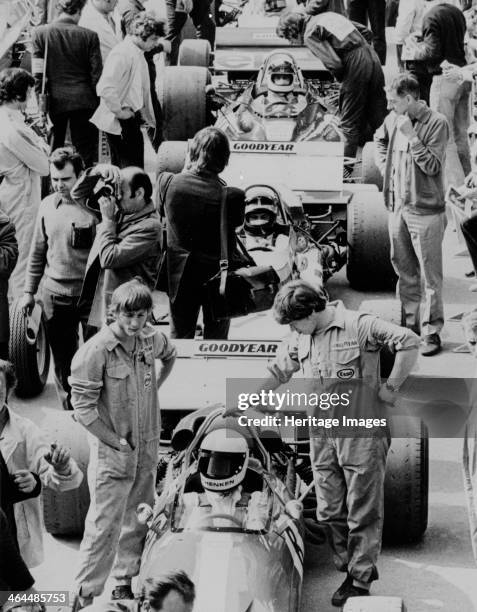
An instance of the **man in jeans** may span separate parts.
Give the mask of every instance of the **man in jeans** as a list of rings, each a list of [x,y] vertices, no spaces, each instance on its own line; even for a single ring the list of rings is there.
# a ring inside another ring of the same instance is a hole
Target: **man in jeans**
[[[442,244],[446,223],[443,177],[446,149],[449,138],[449,126],[444,116],[431,110],[419,97],[419,85],[415,77],[407,73],[401,73],[394,81],[388,91],[388,103],[392,111],[375,134],[376,162],[384,178],[383,192],[386,206],[390,211],[389,224],[391,244],[391,259],[398,278],[397,292],[406,314],[406,325],[417,333],[421,332],[421,354],[428,357],[441,351],[440,333],[444,322],[442,294]],[[421,277],[423,278],[425,294],[421,296]],[[424,297],[424,308],[420,318],[421,298]]]
[[[423,42],[416,42],[414,37],[407,39],[406,44],[412,51],[414,60],[422,63],[433,77],[430,92],[430,108],[443,114],[449,123],[450,130],[445,175],[447,185],[460,185],[471,169],[469,148],[467,137],[470,117],[469,110],[469,100],[471,89],[471,83],[446,74],[448,65],[463,67],[466,63],[464,40],[466,29],[465,17],[460,9],[450,4],[439,2],[424,13],[422,29]]]
[[[95,234],[96,218],[80,205],[71,199],[71,189],[76,182],[83,168],[82,158],[70,146],[55,150],[50,158],[50,174],[54,193],[46,197],[41,203],[28,260],[22,305],[26,313],[33,308],[40,281],[44,278],[42,296],[47,322],[48,336],[53,355],[56,387],[61,402],[65,410],[71,410],[70,396],[71,390],[68,381],[72,359],[78,347],[78,328],[81,324],[84,339],[88,339],[97,330],[88,326],[89,309],[85,306],[79,307],[78,302],[85,273],[88,256]]]

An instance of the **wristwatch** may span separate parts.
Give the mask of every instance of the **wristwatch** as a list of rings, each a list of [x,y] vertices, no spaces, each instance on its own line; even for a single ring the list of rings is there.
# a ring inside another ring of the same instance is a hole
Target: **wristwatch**
[[[124,438],[120,438],[119,442],[120,446],[125,447],[123,446],[128,446],[128,443],[126,439]]]
[[[399,387],[391,384],[390,385],[389,381],[386,381],[385,386],[386,389],[394,393],[399,391]]]

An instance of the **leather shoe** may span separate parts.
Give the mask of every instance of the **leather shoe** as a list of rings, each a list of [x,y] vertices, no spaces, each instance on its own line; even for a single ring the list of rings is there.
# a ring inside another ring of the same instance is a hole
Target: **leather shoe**
[[[434,333],[429,335],[425,335],[422,339],[420,349],[420,354],[423,356],[432,356],[440,352],[442,348],[441,345],[441,341],[439,335],[436,333]]]
[[[333,606],[340,607],[344,606],[347,600],[352,597],[365,596],[369,595],[369,590],[367,589],[361,588],[353,585],[353,580],[352,576],[348,575],[342,584],[335,592],[332,597],[331,601]]]

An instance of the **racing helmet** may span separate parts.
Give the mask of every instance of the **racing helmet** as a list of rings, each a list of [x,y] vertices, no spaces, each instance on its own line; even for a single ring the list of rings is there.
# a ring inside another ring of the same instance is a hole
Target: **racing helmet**
[[[272,232],[278,213],[278,197],[274,190],[265,186],[258,186],[247,189],[245,193],[245,220],[244,227],[245,231],[251,234],[266,235]],[[252,213],[267,213],[267,218],[257,219],[252,218]]]
[[[205,490],[220,492],[228,491],[238,486],[244,478],[249,462],[249,450],[247,441],[242,434],[234,430],[221,428],[208,433],[201,442],[198,463],[198,468],[202,485]]]
[[[285,54],[276,54],[271,59],[267,69],[266,82],[268,90],[280,94],[286,94],[292,92],[294,88],[295,72],[294,66],[291,57]]]

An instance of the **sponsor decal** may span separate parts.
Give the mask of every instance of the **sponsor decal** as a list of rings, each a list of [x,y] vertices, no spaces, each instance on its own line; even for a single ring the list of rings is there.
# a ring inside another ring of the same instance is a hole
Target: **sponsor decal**
[[[244,356],[251,357],[272,357],[276,354],[278,347],[278,343],[274,342],[258,341],[259,342],[244,341],[208,342],[204,341],[199,344],[195,354],[204,357]]]
[[[341,379],[345,380],[349,379],[353,377],[355,372],[353,368],[345,368],[337,371],[337,377]]]
[[[279,42],[281,44],[283,44],[283,39],[281,39],[272,31],[268,31],[270,32],[256,32],[252,34],[252,39],[255,40],[275,40]]]
[[[232,143],[232,151],[244,153],[250,152],[251,153],[295,153],[295,143],[271,142],[258,142],[236,141]]]
[[[146,372],[144,376],[144,390],[150,390],[152,385],[152,375],[150,371],[148,372]]]

